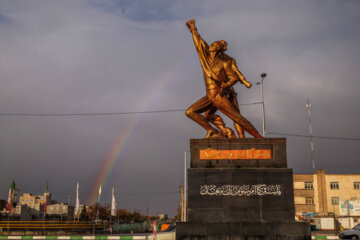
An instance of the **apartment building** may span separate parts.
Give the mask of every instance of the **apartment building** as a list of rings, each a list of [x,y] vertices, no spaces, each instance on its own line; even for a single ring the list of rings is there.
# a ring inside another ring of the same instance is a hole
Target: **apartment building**
[[[41,207],[45,204],[46,201],[49,205],[51,202],[51,194],[49,193],[45,193],[42,195],[36,195],[38,196],[33,195],[30,193],[24,193],[21,197],[20,195],[19,201],[20,205],[27,205],[28,207],[37,211],[40,211]]]
[[[323,170],[317,170],[316,174],[294,174],[293,179],[294,185],[294,189],[295,211],[297,216],[302,216],[306,214],[321,216],[325,216],[332,215],[339,216],[339,200],[360,200],[360,174],[328,174]]]

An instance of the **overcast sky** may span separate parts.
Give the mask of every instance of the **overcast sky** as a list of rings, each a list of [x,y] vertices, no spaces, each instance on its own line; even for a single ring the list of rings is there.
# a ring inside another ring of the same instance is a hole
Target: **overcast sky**
[[[313,133],[317,136],[360,138],[360,78],[360,2],[356,0],[301,0],[196,1],[140,0],[89,0],[67,1],[50,0],[36,1],[0,0],[0,114],[98,113],[185,109],[205,94],[202,72],[191,36],[184,23],[190,18],[195,18],[199,33],[207,42],[223,39],[229,42],[228,54],[236,59],[240,70],[253,85],[250,90],[239,84],[235,86],[240,104],[260,101],[260,88],[255,84],[263,71],[269,75],[264,81],[267,132],[307,135],[309,131],[305,106],[307,96],[312,102]],[[75,194],[76,182],[80,182],[80,203],[89,203],[104,165],[117,145],[123,147],[104,182],[102,204],[110,202],[111,188],[115,187],[118,207],[145,212],[148,204],[151,214],[167,213],[173,216],[180,200],[179,187],[183,179],[183,165],[184,151],[189,151],[189,138],[202,138],[206,132],[185,116],[184,112],[99,116],[0,116],[0,199],[6,199],[12,177],[21,192],[43,193],[47,181],[55,199],[62,201]],[[316,167],[332,173],[360,173],[360,141],[321,139],[314,139]],[[309,139],[289,136],[287,140],[288,164],[297,173],[311,173],[310,144]],[[242,114],[261,132],[261,105],[250,105],[241,107]]]

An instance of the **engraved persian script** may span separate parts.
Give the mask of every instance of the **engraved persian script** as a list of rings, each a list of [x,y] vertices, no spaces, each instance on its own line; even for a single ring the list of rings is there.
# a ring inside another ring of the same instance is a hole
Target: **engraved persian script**
[[[271,185],[261,184],[258,184],[254,185],[225,185],[221,186],[211,185],[201,185],[200,188],[200,195],[219,196],[267,196],[265,195],[279,196],[282,194],[281,190],[281,185]]]

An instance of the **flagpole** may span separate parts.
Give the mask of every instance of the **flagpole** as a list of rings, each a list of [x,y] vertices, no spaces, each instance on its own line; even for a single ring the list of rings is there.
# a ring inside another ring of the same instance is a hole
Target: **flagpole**
[[[112,197],[111,202],[112,200],[111,204],[110,217],[110,224],[112,221],[112,212],[113,204],[114,190],[114,186],[112,189]]]
[[[8,219],[8,231],[9,233],[9,228],[10,216],[10,212],[9,210]]]
[[[76,191],[76,196],[75,211],[75,217],[77,216],[79,222],[80,213],[79,215],[79,204],[80,206],[79,201],[79,182],[77,182]]]
[[[97,220],[99,220],[99,215],[100,203],[101,189],[101,184],[99,188],[98,203],[97,216]]]
[[[45,201],[44,206],[44,214],[43,219],[45,222],[46,216],[47,201],[48,191],[48,180],[46,183],[46,189],[44,195],[45,200],[44,198]]]
[[[100,197],[98,198],[97,211],[97,220],[99,220],[99,215],[100,201]]]
[[[9,212],[8,217],[8,233],[9,231],[9,223],[10,219],[11,207],[11,186],[10,186],[8,198],[8,208]]]
[[[9,212],[8,217],[8,232],[9,230],[9,225],[11,214],[13,198],[14,197],[15,189],[16,186],[15,185],[14,179],[12,179],[11,182],[10,188],[9,190],[8,201],[7,205],[8,203],[8,208]]]
[[[112,204],[114,203],[111,203],[110,216],[110,224],[112,220]],[[113,199],[114,192],[114,188],[113,186],[112,193],[112,199]],[[112,201],[113,201],[114,200],[112,200]]]
[[[112,221],[112,217],[116,215],[116,202],[114,194],[114,186],[112,189],[112,194],[111,205],[110,218],[110,222]]]

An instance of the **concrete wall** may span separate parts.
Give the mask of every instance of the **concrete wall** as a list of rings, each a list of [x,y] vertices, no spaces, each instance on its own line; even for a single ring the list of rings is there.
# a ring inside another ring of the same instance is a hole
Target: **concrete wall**
[[[335,219],[333,218],[327,217],[329,218],[316,218],[315,221],[316,227],[317,229],[326,230],[335,230]]]
[[[169,232],[165,233],[158,233],[157,236],[157,240],[175,240],[176,236],[176,233],[174,232]]]
[[[360,223],[360,219],[356,217],[340,217],[336,219],[341,225],[344,229],[348,229],[352,228],[356,225]]]

